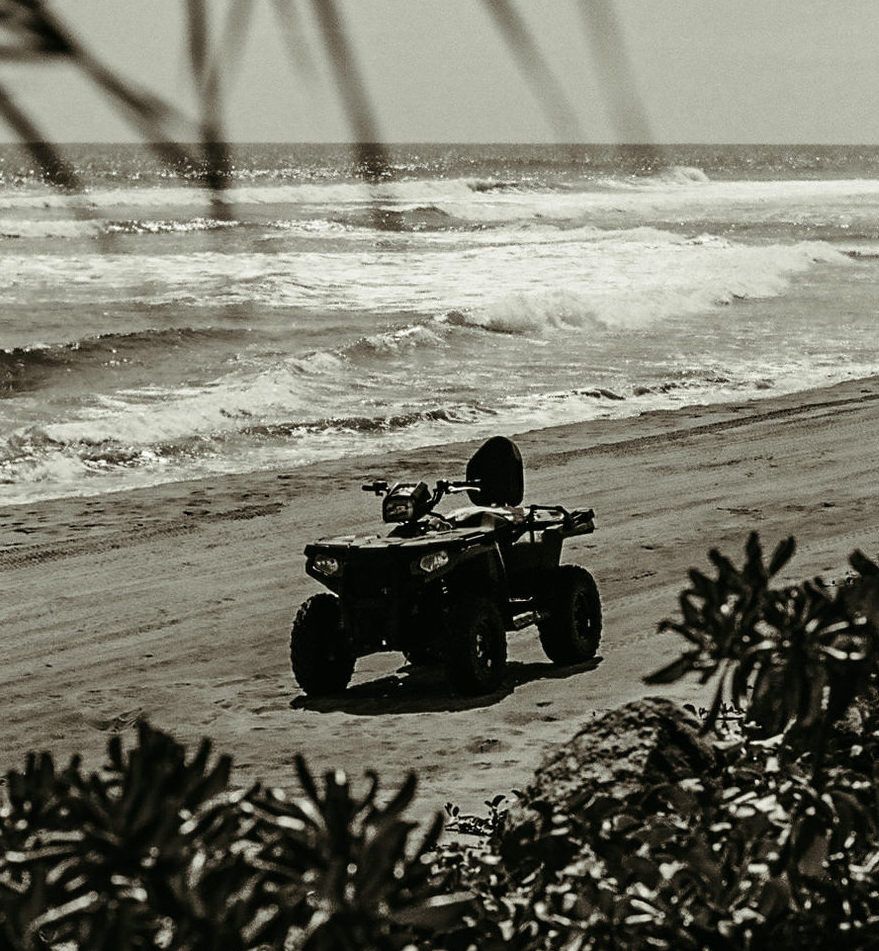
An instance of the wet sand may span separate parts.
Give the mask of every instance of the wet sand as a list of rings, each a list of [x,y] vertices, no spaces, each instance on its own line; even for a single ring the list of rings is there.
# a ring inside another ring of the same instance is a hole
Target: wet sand
[[[590,716],[649,692],[639,678],[676,655],[677,639],[656,633],[657,622],[672,613],[690,565],[704,565],[707,549],[715,544],[737,560],[749,530],[757,528],[768,548],[790,533],[800,542],[789,578],[842,575],[851,549],[879,552],[879,378],[789,396],[559,427],[517,436],[526,464],[526,500],[595,507],[597,533],[568,542],[564,558],[592,569],[601,587],[606,615],[600,660],[586,668],[557,669],[544,659],[534,629],[511,635],[509,673],[499,693],[476,700],[453,697],[438,672],[410,672],[399,654],[378,655],[360,660],[350,691],[334,700],[310,701],[300,695],[288,671],[288,630],[297,604],[320,587],[304,575],[303,546],[321,534],[382,529],[377,501],[358,490],[362,477],[459,477],[476,443],[463,443],[295,469],[217,478],[89,499],[72,499],[0,509],[0,619],[2,634],[0,770],[21,764],[28,749],[49,749],[64,757],[77,750],[95,765],[112,732],[133,736],[133,724],[145,717],[190,743],[206,734],[236,759],[236,780],[293,786],[292,756],[301,750],[315,770],[341,766],[354,776],[373,768],[393,787],[411,767],[422,777],[416,812],[422,815],[450,800],[467,809],[481,809],[482,800],[525,784],[546,747],[570,737]],[[696,686],[682,683],[665,692],[679,699],[699,699]]]

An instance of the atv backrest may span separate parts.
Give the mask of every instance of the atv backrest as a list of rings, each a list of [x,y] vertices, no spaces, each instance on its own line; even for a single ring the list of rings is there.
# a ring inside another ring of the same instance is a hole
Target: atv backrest
[[[524,495],[524,476],[522,459],[519,449],[510,439],[500,436],[495,436],[486,441],[469,460],[466,470],[466,481],[479,482],[479,490],[468,490],[468,495],[473,503],[480,506],[503,505],[516,506],[521,503]]]

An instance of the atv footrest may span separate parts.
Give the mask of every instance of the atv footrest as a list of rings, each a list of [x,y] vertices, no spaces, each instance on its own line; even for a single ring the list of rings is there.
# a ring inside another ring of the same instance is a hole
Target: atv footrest
[[[512,616],[512,628],[517,631],[537,622],[540,618],[540,613],[534,610],[530,610]]]

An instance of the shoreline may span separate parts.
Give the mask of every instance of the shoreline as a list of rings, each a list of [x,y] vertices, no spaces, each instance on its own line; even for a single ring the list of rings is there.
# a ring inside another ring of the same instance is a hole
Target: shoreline
[[[190,744],[205,734],[236,759],[236,781],[294,786],[292,755],[301,750],[316,771],[342,766],[356,779],[371,767],[392,787],[413,767],[422,779],[416,807],[424,816],[448,801],[479,812],[484,799],[525,783],[547,747],[567,739],[592,715],[649,693],[698,700],[699,689],[686,683],[664,691],[643,688],[639,678],[671,658],[680,649],[676,637],[656,634],[656,623],[673,612],[689,566],[703,564],[712,545],[738,561],[748,532],[756,527],[768,548],[789,533],[800,542],[789,578],[839,574],[853,547],[876,553],[879,517],[871,504],[879,455],[879,376],[747,402],[697,405],[530,431],[516,437],[526,463],[526,500],[595,507],[596,535],[571,540],[564,556],[593,570],[601,586],[606,618],[601,660],[593,669],[557,670],[544,659],[532,629],[510,636],[510,672],[499,694],[479,699],[450,697],[439,674],[401,672],[403,657],[379,654],[360,660],[348,694],[326,701],[302,701],[290,676],[286,653],[289,624],[298,602],[320,589],[305,576],[302,547],[315,537],[342,531],[382,531],[375,500],[359,491],[361,477],[458,477],[478,440],[147,488],[0,507],[0,584],[7,657],[2,674],[5,733],[0,745],[0,768],[19,767],[28,749],[51,749],[65,758],[77,751],[95,765],[111,733],[127,731],[143,716]]]
[[[43,514],[44,509],[54,513],[71,506],[99,506],[120,497],[145,510],[152,504],[186,503],[186,499],[197,495],[199,489],[210,495],[243,481],[264,482],[267,486],[277,480],[292,482],[298,487],[313,479],[335,474],[334,469],[350,471],[359,464],[358,471],[425,478],[417,463],[423,455],[428,466],[435,459],[446,459],[448,451],[461,450],[448,458],[465,460],[492,433],[434,443],[395,447],[377,451],[365,451],[287,466],[275,465],[249,470],[220,472],[135,486],[110,488],[92,493],[39,497],[17,501],[4,501],[0,496],[0,571],[11,549],[25,547],[26,543],[9,535],[2,523],[13,515]],[[650,421],[680,416],[684,427],[690,426],[684,420],[696,410],[713,420],[705,425],[713,425],[732,413],[737,418],[745,408],[784,406],[783,413],[795,411],[801,397],[804,403],[812,406],[821,394],[831,394],[879,379],[877,374],[855,377],[811,387],[777,392],[765,391],[738,399],[713,400],[646,409],[624,415],[599,417],[551,424],[508,433],[518,443],[539,443],[543,436],[553,441],[557,436],[595,439],[590,449],[606,444],[625,441],[625,434],[620,432],[633,427],[650,426]],[[38,525],[28,525],[27,519],[13,519],[26,527],[25,536],[40,529]],[[405,471],[394,468],[398,459],[410,466]],[[669,427],[663,423],[660,431],[669,432]],[[526,458],[526,486],[528,474],[528,462]],[[361,477],[354,474],[352,484]],[[611,400],[623,399],[611,394]],[[444,471],[435,475],[449,475]]]
[[[460,437],[432,443],[431,436],[419,436],[412,445],[401,439],[400,444],[371,449],[368,440],[351,453],[286,464],[274,462],[251,468],[206,471],[201,475],[177,473],[166,478],[127,485],[115,483],[106,476],[96,474],[90,488],[65,494],[35,495],[29,498],[4,498],[0,493],[0,511],[48,506],[58,503],[98,501],[118,495],[147,495],[158,493],[173,497],[176,489],[199,484],[207,485],[234,479],[270,479],[280,473],[313,472],[364,461],[389,459],[456,446],[475,447],[498,431],[485,423],[480,425],[449,421],[450,429],[461,428]],[[525,435],[577,428],[586,428],[599,430],[624,428],[633,421],[682,412],[698,407],[706,410],[803,397],[872,378],[873,373],[835,380],[831,379],[814,386],[758,385],[742,389],[740,397],[729,390],[722,396],[711,391],[693,393],[691,402],[677,401],[646,407],[634,405],[629,399],[644,396],[648,386],[632,386],[630,397],[611,389],[597,386],[584,391],[602,404],[622,411],[572,420],[542,423],[532,429],[517,429],[514,417],[501,422],[502,434],[517,438]],[[0,553],[9,544],[0,537]],[[13,487],[26,483],[8,482]],[[481,434],[468,435],[467,429]]]

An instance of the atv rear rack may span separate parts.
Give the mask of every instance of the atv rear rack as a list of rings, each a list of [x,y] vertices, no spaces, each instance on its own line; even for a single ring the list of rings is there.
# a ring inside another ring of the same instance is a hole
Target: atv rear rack
[[[557,528],[562,538],[566,538],[595,532],[594,513],[592,509],[582,511],[578,510],[570,511],[563,506],[557,505],[543,505],[533,504],[528,506],[528,514],[526,518],[526,530],[530,533],[532,542],[536,531]],[[536,517],[538,512],[555,513],[556,517],[540,520]]]

